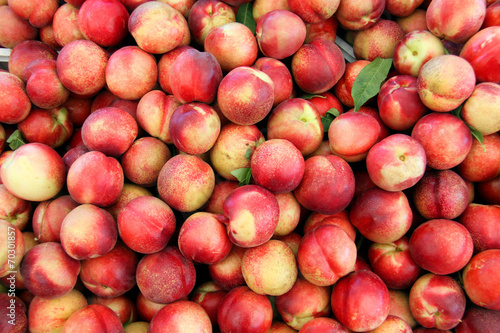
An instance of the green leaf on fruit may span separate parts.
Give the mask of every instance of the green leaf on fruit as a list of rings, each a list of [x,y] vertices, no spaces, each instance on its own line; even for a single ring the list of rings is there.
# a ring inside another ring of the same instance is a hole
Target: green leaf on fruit
[[[392,58],[384,59],[378,57],[362,69],[354,81],[351,93],[355,106],[353,111],[358,111],[362,105],[363,105],[371,98],[377,95],[380,90],[382,82],[386,79],[392,64]]]
[[[252,174],[251,173],[251,168],[240,168],[232,171],[231,172],[232,175],[236,177],[239,182],[239,186],[248,185],[250,182]]]
[[[15,150],[26,143],[23,138],[21,133],[19,130],[15,130],[6,141],[9,145],[9,147],[13,150]]]
[[[252,147],[248,147],[246,151],[244,156],[245,156],[246,159],[250,161],[252,152]],[[260,145],[261,141],[257,141],[257,143],[256,141],[253,147],[255,149]]]
[[[316,97],[326,99],[327,97],[322,95],[312,94],[307,94],[301,97],[303,99],[309,100]]]
[[[331,123],[335,118],[339,116],[340,112],[335,108],[331,108],[326,112],[324,116],[321,117],[321,120],[324,128],[324,132],[327,133],[329,129]]]
[[[460,106],[455,109],[451,111],[452,114],[460,119],[461,119],[461,111],[463,107],[463,104],[460,105]]]
[[[484,152],[486,152],[486,149],[484,145],[483,144],[483,136],[481,132],[477,130],[473,127],[469,125],[469,128],[471,132],[473,137],[477,139],[482,147]]]
[[[236,17],[236,22],[242,23],[246,26],[251,30],[253,34],[255,34],[256,28],[256,23],[253,16],[253,7],[251,2],[240,6],[237,12]]]
[[[486,149],[484,145],[483,144],[483,137],[482,133],[464,121],[470,129],[472,136],[478,140],[482,147],[484,152],[486,152]],[[463,104],[462,104],[450,113],[457,117],[463,121],[461,118],[461,113],[463,106]]]
[[[244,155],[247,160],[250,160],[252,151],[251,152],[251,147],[248,147],[248,148],[245,153],[245,155]]]

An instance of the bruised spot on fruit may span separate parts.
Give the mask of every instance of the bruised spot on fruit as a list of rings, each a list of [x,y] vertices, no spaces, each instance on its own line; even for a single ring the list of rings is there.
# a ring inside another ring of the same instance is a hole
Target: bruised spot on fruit
[[[417,55],[418,57],[418,51],[414,50],[412,53],[412,55],[416,57]]]

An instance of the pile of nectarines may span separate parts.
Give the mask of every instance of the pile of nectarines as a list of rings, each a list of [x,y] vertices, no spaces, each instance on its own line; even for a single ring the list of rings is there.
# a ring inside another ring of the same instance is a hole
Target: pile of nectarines
[[[64,0],[0,0],[0,55],[9,57],[0,70],[0,332],[188,332],[267,332],[500,333],[500,0]]]

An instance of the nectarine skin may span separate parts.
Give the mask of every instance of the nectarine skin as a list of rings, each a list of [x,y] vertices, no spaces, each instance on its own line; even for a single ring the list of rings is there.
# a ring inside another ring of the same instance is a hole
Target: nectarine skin
[[[60,243],[52,242],[38,244],[25,255],[20,267],[20,271],[24,281],[26,288],[36,296],[40,296],[46,298],[56,298],[65,295],[75,287],[81,267],[80,261],[74,259],[67,255]],[[57,263],[58,270],[51,269],[53,264]],[[62,280],[61,276],[65,277]]]
[[[382,324],[387,318],[389,311],[389,293],[387,287],[379,277],[374,272],[364,270],[353,272],[339,280],[333,287],[331,298],[331,302],[333,313],[337,320],[351,330],[358,332],[368,331],[376,328]]]
[[[177,247],[171,246],[167,246],[162,250],[152,254],[148,254],[141,259],[137,267],[137,271],[136,275],[137,285],[146,298],[151,301],[157,303],[170,303],[180,299],[186,296],[193,290],[196,280],[196,271],[193,262],[184,257]],[[153,271],[158,274],[152,274]]]
[[[410,253],[413,259],[420,267],[433,273],[442,275],[454,273],[464,268],[472,256],[473,252],[473,243],[472,238],[468,230],[461,224],[452,220],[442,219],[435,219],[426,221],[414,230],[410,238]],[[436,251],[442,254],[439,256],[435,255]]]
[[[347,162],[340,157],[333,155],[328,156],[315,156],[306,160],[304,176],[300,184],[294,191],[295,196],[302,206],[310,210],[325,214],[335,214],[345,209],[351,201],[354,195],[355,180],[353,171]]]
[[[429,273],[422,276],[415,282],[411,288],[409,296],[409,302],[411,311],[414,317],[420,325],[429,328],[434,328],[442,330],[446,330],[451,329],[458,325],[463,316],[466,306],[466,302],[465,293],[456,280],[447,275],[437,275]],[[436,310],[433,313],[427,310],[431,308]]]
[[[498,285],[500,279],[498,274],[500,265],[500,249],[489,249],[474,255],[463,271],[463,278],[464,288],[467,295],[472,302],[477,305],[492,310],[500,310],[500,302],[499,289],[492,286]]]

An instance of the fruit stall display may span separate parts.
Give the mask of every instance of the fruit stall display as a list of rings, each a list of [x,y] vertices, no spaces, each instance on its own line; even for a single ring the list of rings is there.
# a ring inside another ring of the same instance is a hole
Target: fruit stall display
[[[0,332],[251,332],[399,332],[500,333],[500,0],[0,0]]]

